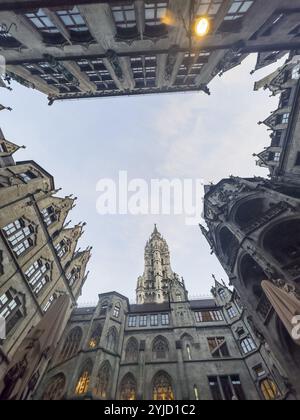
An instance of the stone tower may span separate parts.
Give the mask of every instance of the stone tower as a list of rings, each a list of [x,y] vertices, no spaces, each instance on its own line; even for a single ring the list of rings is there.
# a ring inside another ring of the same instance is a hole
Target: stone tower
[[[184,287],[179,280],[179,276],[172,271],[170,260],[170,254],[168,245],[166,241],[159,232],[155,224],[154,230],[145,248],[145,263],[144,274],[138,278],[136,293],[136,298],[137,304],[152,303],[159,303],[168,302],[170,298],[170,293],[175,283],[177,284],[179,289],[183,289],[182,292],[184,292]]]

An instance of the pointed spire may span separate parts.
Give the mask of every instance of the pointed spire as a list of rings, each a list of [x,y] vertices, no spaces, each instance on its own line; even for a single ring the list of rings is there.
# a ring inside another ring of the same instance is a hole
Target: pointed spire
[[[156,234],[158,233],[157,224],[154,224],[154,229],[153,233]]]

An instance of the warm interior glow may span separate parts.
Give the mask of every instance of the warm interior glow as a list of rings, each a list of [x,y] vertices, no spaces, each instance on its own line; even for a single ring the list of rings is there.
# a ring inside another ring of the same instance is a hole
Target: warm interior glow
[[[210,27],[210,23],[208,18],[204,17],[201,17],[197,19],[195,25],[195,32],[197,36],[202,37],[208,34]]]

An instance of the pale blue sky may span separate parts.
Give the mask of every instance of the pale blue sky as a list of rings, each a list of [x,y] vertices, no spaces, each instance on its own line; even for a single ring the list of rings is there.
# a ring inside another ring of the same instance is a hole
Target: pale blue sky
[[[116,178],[120,170],[127,170],[130,178],[201,178],[215,182],[231,174],[241,176],[266,175],[266,171],[256,166],[252,153],[259,152],[269,144],[268,133],[265,126],[258,126],[257,122],[266,118],[275,109],[279,98],[269,98],[269,91],[253,92],[254,81],[271,72],[274,65],[251,76],[250,71],[254,68],[256,57],[252,56],[245,61],[243,65],[216,79],[210,85],[211,97],[201,93],[115,98],[58,102],[48,108],[46,97],[38,92],[15,85],[13,93],[2,89],[0,102],[15,109],[11,113],[4,111],[0,113],[0,125],[7,139],[27,147],[16,154],[16,160],[34,159],[54,176],[57,188],[62,187],[64,196],[72,193],[78,197],[77,205],[70,215],[72,222],[87,221],[85,233],[80,242],[81,249],[88,245],[93,245],[93,255],[89,265],[90,275],[79,302],[95,302],[99,293],[116,290],[134,300],[137,277],[142,274],[144,247],[155,222],[170,245],[172,268],[185,279],[190,295],[208,294],[212,285],[211,272],[227,280],[215,256],[211,256],[209,247],[197,226],[185,226],[184,216],[99,216],[96,211],[96,183],[101,178]]]

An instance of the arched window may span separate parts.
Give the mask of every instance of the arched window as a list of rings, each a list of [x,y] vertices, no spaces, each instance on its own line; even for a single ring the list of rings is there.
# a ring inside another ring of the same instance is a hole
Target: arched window
[[[137,362],[138,360],[138,341],[134,338],[130,338],[127,344],[125,352],[125,360],[128,362]]]
[[[117,348],[118,334],[115,327],[112,327],[109,331],[107,335],[107,350],[109,350],[115,352],[117,351]]]
[[[192,357],[191,348],[190,344],[186,344],[186,349],[188,360],[192,360]]]
[[[153,389],[152,394],[153,400],[174,400],[174,393],[170,376],[167,373],[163,372],[158,372],[160,373],[156,374],[153,380]]]
[[[153,355],[155,359],[166,359],[169,351],[169,347],[168,342],[164,337],[160,336],[154,340],[152,349]]]
[[[276,400],[279,396],[280,398],[280,392],[277,386],[274,381],[273,381],[269,378],[267,378],[260,382],[260,388],[265,399],[266,400]]]
[[[82,331],[80,327],[76,327],[71,330],[66,339],[61,353],[61,360],[65,360],[71,357],[77,353],[79,349],[82,337]]]
[[[121,383],[120,390],[120,400],[136,400],[137,398],[137,385],[136,380],[132,374],[128,372],[124,377]]]
[[[60,373],[51,378],[47,385],[46,389],[44,391],[42,398],[42,400],[61,400],[63,396],[66,384],[66,379],[64,374]]]
[[[78,378],[75,390],[76,395],[81,395],[85,394],[88,390],[89,385],[90,381],[90,378],[92,370],[92,364],[91,360],[87,360],[84,364],[80,372],[79,378]]]
[[[98,345],[101,337],[102,331],[102,327],[100,324],[96,326],[90,338],[89,343],[89,348],[92,349],[96,348]]]
[[[113,315],[115,318],[119,318],[120,312],[121,307],[119,303],[117,303],[114,308]]]
[[[111,374],[111,367],[110,363],[107,361],[102,364],[102,365],[98,373],[96,385],[96,392],[97,396],[103,399],[108,399],[109,397],[109,389]]]

